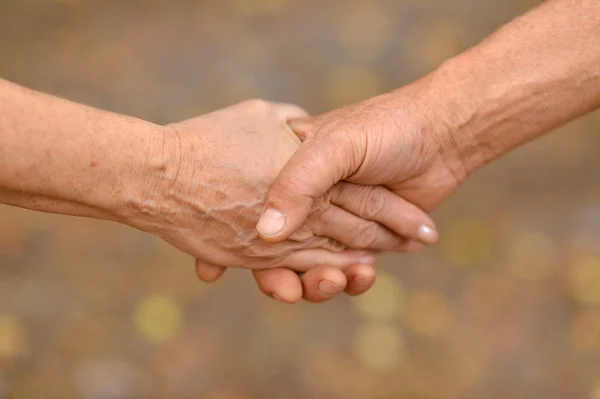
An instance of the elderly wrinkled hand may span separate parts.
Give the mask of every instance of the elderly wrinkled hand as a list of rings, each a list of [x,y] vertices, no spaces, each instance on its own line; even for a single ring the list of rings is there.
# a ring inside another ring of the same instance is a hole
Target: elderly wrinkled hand
[[[405,199],[429,211],[446,199],[474,171],[514,148],[600,106],[600,40],[598,20],[599,2],[591,0],[547,1],[508,24],[473,48],[447,61],[432,73],[398,90],[292,125],[297,133],[305,137],[303,145],[292,157],[275,181],[267,199],[266,209],[257,227],[264,241],[278,242],[296,231],[306,218],[314,201],[340,180],[369,185],[382,185],[395,195],[395,202],[382,194],[373,198],[377,211],[362,216],[368,218],[393,215],[400,211],[396,204]],[[390,216],[382,223],[391,230],[398,232],[398,224]],[[275,216],[286,223],[270,223]]]
[[[256,270],[285,268],[301,272],[320,266],[345,269],[352,265],[372,265],[372,254],[365,251],[398,250],[410,250],[420,247],[415,241],[420,225],[434,226],[427,215],[418,208],[406,202],[401,204],[401,214],[391,216],[402,228],[399,235],[383,227],[375,221],[365,220],[360,216],[369,209],[369,201],[385,189],[378,187],[362,187],[348,183],[341,183],[315,201],[306,222],[286,240],[277,244],[266,243],[259,238],[255,226],[263,209],[266,196],[275,177],[302,142],[287,125],[289,120],[308,117],[305,112],[295,106],[252,100],[216,112],[166,127],[164,150],[169,166],[154,183],[159,196],[154,200],[155,208],[134,210],[129,216],[130,224],[161,237],[178,248],[196,257],[198,274],[208,280],[216,280],[225,267],[242,267]],[[268,285],[275,274],[259,275],[258,279]],[[289,298],[290,292],[284,292],[277,296]],[[277,286],[263,291],[277,291]],[[288,301],[298,300],[297,292],[294,297]],[[273,271],[281,276],[282,269]],[[326,269],[321,273],[332,273]]]
[[[450,144],[444,142],[446,127],[441,115],[433,113],[437,110],[428,106],[429,101],[423,93],[430,82],[420,81],[392,93],[383,95],[318,116],[290,122],[291,126],[299,136],[304,138],[304,144],[292,157],[274,183],[266,204],[267,208],[257,228],[263,239],[269,242],[276,242],[294,232],[313,206],[315,200],[341,180],[363,185],[380,185],[387,189],[370,192],[370,206],[365,207],[357,214],[367,220],[375,220],[397,234],[404,235],[408,224],[415,233],[415,241],[432,244],[438,237],[428,224],[418,225],[408,222],[401,217],[401,207],[407,200],[423,209],[429,211],[451,194],[465,178],[459,174],[455,160],[449,158]],[[277,226],[264,220],[274,215],[286,215],[281,218],[287,222]],[[337,201],[340,206],[348,206],[346,197]]]

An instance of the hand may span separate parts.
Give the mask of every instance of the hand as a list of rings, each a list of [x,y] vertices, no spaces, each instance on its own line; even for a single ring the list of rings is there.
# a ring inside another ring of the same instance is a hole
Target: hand
[[[475,170],[513,149],[550,131],[554,128],[600,107],[600,26],[598,22],[599,2],[592,0],[566,0],[546,2],[501,28],[478,45],[447,61],[437,70],[420,80],[401,89],[293,126],[295,130],[306,137],[305,142],[286,165],[274,183],[268,198],[263,219],[279,214],[285,222],[275,228],[265,229],[260,226],[274,226],[262,219],[258,225],[262,238],[272,243],[288,237],[305,219],[313,202],[340,179],[362,184],[383,185],[397,195],[429,211],[449,196]],[[393,214],[398,207],[382,198],[373,199],[372,213],[363,216]],[[395,225],[390,222],[384,224],[395,232]]]
[[[343,270],[328,266],[318,266],[300,275],[287,268],[278,268],[262,270],[253,270],[252,272],[259,289],[266,295],[285,303],[294,303],[303,298],[307,301],[314,303],[319,303],[327,301],[344,292],[351,296],[361,295],[372,287],[376,279],[375,269],[372,265],[362,264],[354,264]],[[206,264],[198,261],[196,267],[197,276],[203,281],[210,283],[218,280],[226,269]]]
[[[184,251],[196,257],[199,270],[210,270],[210,279],[218,278],[224,267],[243,267],[259,270],[286,267],[300,272],[320,265],[344,269],[351,265],[370,265],[373,260],[372,255],[363,251],[341,251],[345,247],[359,248],[364,244],[357,240],[357,231],[371,234],[370,249],[412,248],[407,240],[370,221],[365,221],[351,213],[331,204],[326,197],[322,197],[306,222],[288,240],[276,245],[266,243],[259,239],[254,227],[259,218],[269,186],[281,168],[298,147],[300,141],[287,125],[288,120],[307,117],[306,113],[294,106],[269,104],[261,101],[250,101],[194,119],[169,126],[170,130],[165,135],[165,156],[172,160],[173,167],[163,172],[160,179],[153,183],[158,197],[129,215],[130,224],[159,236]],[[384,189],[375,187],[369,190],[348,184],[337,189],[335,200],[350,204],[347,208],[352,209],[373,191]],[[404,203],[404,220],[423,224],[434,225],[425,214],[412,205]],[[271,288],[274,274],[258,274],[262,289]],[[294,301],[298,299],[298,292],[276,292],[283,300]],[[318,273],[333,273],[328,268]],[[286,271],[286,280],[293,276]],[[299,282],[297,275],[293,274],[294,279]],[[281,276],[282,270],[275,270]],[[308,277],[316,275],[307,272]]]
[[[257,228],[262,238],[266,241],[275,243],[289,236],[306,220],[315,200],[331,190],[332,186],[341,180],[366,185],[381,185],[386,187],[393,195],[381,191],[373,192],[368,202],[357,215],[365,219],[378,221],[396,234],[402,234],[403,224],[397,217],[401,212],[399,205],[405,199],[427,211],[431,210],[454,192],[466,177],[466,173],[452,151],[445,110],[440,107],[441,101],[434,101],[443,94],[437,90],[433,76],[396,91],[310,119],[295,121],[289,124],[304,140],[303,145],[290,159],[273,184],[266,203],[266,209]],[[266,229],[262,226],[274,226],[265,219],[272,215],[278,215],[287,222],[278,229]],[[422,243],[435,234],[425,225],[418,229]],[[343,207],[347,205],[344,200],[334,196],[333,201]]]

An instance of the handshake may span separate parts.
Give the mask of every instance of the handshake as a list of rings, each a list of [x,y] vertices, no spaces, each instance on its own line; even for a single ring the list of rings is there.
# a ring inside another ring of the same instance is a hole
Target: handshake
[[[163,126],[86,107],[28,90],[0,79],[0,203],[42,211],[113,220],[156,235],[196,258],[197,276],[206,281],[216,281],[229,266],[251,268],[261,291],[286,303],[302,299],[321,303],[344,290],[353,295],[364,293],[374,284],[373,255],[382,251],[414,251],[437,240],[439,234],[427,214],[451,195],[475,170],[512,149],[600,107],[600,2],[593,0],[549,1],[510,23],[472,49],[449,60],[427,76],[400,89],[313,118],[297,106],[252,100],[184,122]]]
[[[252,100],[196,118],[167,126],[162,136],[160,170],[151,180],[151,200],[143,197],[125,218],[130,225],[157,235],[178,248],[196,257],[196,272],[206,282],[217,280],[228,266],[251,268],[257,283],[264,293],[284,302],[295,302],[302,297],[313,302],[324,301],[345,290],[350,294],[361,294],[374,284],[373,254],[383,251],[414,251],[437,240],[437,231],[427,213],[456,189],[464,173],[460,159],[452,159],[451,141],[442,142],[444,124],[418,110],[405,94],[393,93],[314,118],[297,106]]]
[[[196,258],[196,273],[206,282],[217,280],[228,267],[250,268],[262,292],[288,304],[304,298],[315,303],[324,301],[343,291],[356,296],[368,290],[375,282],[374,254],[383,251],[414,251],[437,240],[436,228],[427,213],[454,191],[466,174],[443,114],[434,114],[425,101],[426,80],[393,92],[313,118],[298,106],[251,100],[183,122],[160,126],[152,123],[75,104],[0,80],[0,203],[42,211],[116,221],[153,234]]]

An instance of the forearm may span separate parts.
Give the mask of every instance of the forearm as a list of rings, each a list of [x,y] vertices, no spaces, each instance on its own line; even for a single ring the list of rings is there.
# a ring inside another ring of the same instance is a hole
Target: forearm
[[[128,208],[138,206],[145,201],[150,200],[151,194],[143,183],[150,181],[153,173],[160,173],[166,169],[160,144],[164,133],[160,127],[137,119],[102,111],[29,90],[0,79],[0,202],[6,204],[47,212],[119,220]]]
[[[434,75],[443,92],[431,93],[448,99],[444,122],[450,133],[445,146],[460,163],[461,170],[466,175],[510,150],[600,106],[600,3],[596,0],[553,0],[546,3],[502,28],[479,45],[443,65]]]

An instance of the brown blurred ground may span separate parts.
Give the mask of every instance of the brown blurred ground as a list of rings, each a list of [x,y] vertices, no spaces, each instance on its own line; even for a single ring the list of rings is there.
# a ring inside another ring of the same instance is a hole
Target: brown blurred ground
[[[195,281],[190,259],[150,236],[114,224],[0,208],[0,398],[205,398],[209,399],[400,398],[449,399],[600,398],[600,184],[598,180],[600,116],[597,112],[513,153],[478,173],[458,194],[434,215],[443,233],[441,244],[415,255],[384,256],[378,261],[380,280],[372,292],[358,299],[341,298],[322,306],[283,306],[258,294],[247,272],[235,271],[213,287]],[[441,61],[480,40],[502,23],[531,6],[536,1],[418,0],[297,0],[155,0],[0,0],[0,75],[15,82],[103,108],[163,123],[187,118],[252,97],[295,102],[315,113],[403,85],[436,67]]]

